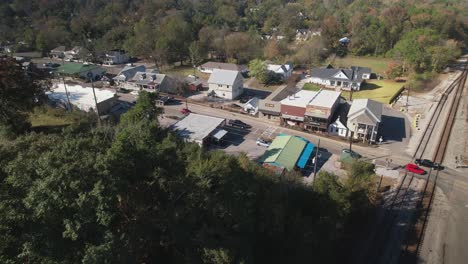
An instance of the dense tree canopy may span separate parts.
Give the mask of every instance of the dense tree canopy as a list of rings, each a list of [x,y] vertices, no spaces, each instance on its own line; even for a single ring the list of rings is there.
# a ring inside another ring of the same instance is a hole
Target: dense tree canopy
[[[44,92],[48,84],[45,74],[33,66],[24,69],[22,65],[14,59],[10,58],[0,58],[0,135],[24,132],[30,125],[27,119],[27,113],[31,111],[43,98]]]
[[[154,96],[144,92],[139,97],[137,105],[122,117],[120,124],[115,127],[104,126],[94,129],[77,130],[69,127],[59,134],[26,134],[12,141],[0,142],[0,263],[152,263],[156,262],[173,263],[303,263],[306,259],[324,263],[340,262],[334,251],[340,244],[349,243],[349,234],[359,226],[353,220],[364,215],[371,202],[371,194],[366,186],[370,183],[366,168],[354,173],[351,180],[343,183],[333,175],[321,174],[314,189],[306,185],[294,174],[275,175],[249,160],[246,156],[234,157],[218,151],[206,152],[196,145],[182,142],[169,132],[159,127],[156,118],[159,109],[154,106]]]
[[[0,2],[0,43],[13,43],[16,50],[32,49],[47,51],[60,45],[78,45],[86,47],[91,53],[123,47],[133,55],[152,60],[159,66],[176,61],[189,62],[189,44],[193,41],[199,41],[203,57],[245,63],[253,59],[265,57],[269,59],[286,61],[299,56],[295,52],[305,53],[295,45],[296,30],[321,31],[321,40],[327,53],[385,56],[401,41],[406,42],[408,33],[430,29],[438,34],[441,42],[450,41],[458,44],[452,47],[458,50],[466,43],[466,2],[438,0],[431,1],[403,0],[394,1],[342,0],[321,1],[317,0],[267,0],[261,1],[239,0],[147,0],[41,1],[6,0]],[[445,62],[437,55],[427,70],[439,70]],[[346,36],[352,39],[348,49],[344,50],[337,40]],[[409,69],[421,70],[420,65],[412,64]],[[444,50],[436,47],[435,52],[441,55]],[[414,56],[409,54],[398,52],[404,56]],[[414,60],[406,57],[398,60]]]

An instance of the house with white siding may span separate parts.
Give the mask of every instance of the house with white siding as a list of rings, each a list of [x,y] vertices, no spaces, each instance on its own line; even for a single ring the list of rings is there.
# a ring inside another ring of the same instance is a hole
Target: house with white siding
[[[364,142],[375,142],[377,138],[378,130],[380,122],[381,124],[382,117],[383,107],[382,103],[369,99],[355,99],[352,103],[351,107],[348,114],[347,126],[352,133],[354,138],[362,140]]]
[[[215,69],[211,75],[208,81],[209,91],[208,89],[208,94],[227,99],[232,100],[236,98],[243,93],[243,79],[240,72],[238,71],[227,70],[223,70]]]
[[[336,69],[330,66],[325,68],[314,68],[311,73],[311,76],[308,80],[309,83],[313,83],[325,86],[331,88],[339,88],[343,90],[360,90],[360,89],[365,81],[366,80],[370,79],[371,73],[371,69],[364,67],[353,66],[349,69]]]

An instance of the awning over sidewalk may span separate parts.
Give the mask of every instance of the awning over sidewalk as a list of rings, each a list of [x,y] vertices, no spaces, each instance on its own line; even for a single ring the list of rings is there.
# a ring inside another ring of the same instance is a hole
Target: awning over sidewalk
[[[214,138],[217,140],[221,140],[228,132],[226,130],[222,129],[218,129],[216,130],[215,130],[212,136]]]
[[[312,153],[315,146],[314,144],[310,143],[308,143],[304,149],[297,163],[297,166],[302,169],[305,168],[306,165]]]

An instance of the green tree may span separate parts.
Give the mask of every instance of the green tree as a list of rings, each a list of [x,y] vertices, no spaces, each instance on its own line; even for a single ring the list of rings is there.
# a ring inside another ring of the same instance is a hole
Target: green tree
[[[201,50],[200,45],[198,42],[195,41],[191,43],[189,47],[189,53],[190,59],[192,66],[194,69],[194,74],[196,77],[196,69],[203,61],[204,57]]]
[[[268,74],[267,66],[265,61],[258,59],[256,59],[249,62],[249,74],[259,80],[260,82],[265,83],[267,82],[269,77]]]
[[[0,130],[8,135],[24,132],[30,125],[28,118],[28,113],[43,99],[44,91],[48,84],[45,75],[33,67],[26,71],[22,68],[21,64],[12,58],[4,58],[0,60]]]

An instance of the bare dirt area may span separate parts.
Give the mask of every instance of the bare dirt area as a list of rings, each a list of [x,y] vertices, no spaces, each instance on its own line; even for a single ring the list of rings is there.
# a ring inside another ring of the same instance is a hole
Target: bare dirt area
[[[441,190],[437,186],[435,193],[433,204],[429,217],[427,226],[425,231],[423,243],[421,244],[420,255],[417,263],[435,264],[444,263],[444,256],[445,240],[447,225],[447,218],[450,211],[450,206],[446,197]],[[424,243],[424,241],[432,241],[429,243]]]
[[[352,263],[367,263],[371,264],[380,263],[398,263],[403,246],[406,242],[408,231],[412,224],[416,213],[416,206],[421,197],[421,192],[424,187],[426,180],[408,176],[406,177],[401,177],[397,180],[388,178],[384,185],[392,185],[391,189],[382,193],[382,199],[381,204],[369,226],[368,231],[362,243],[355,248],[356,254],[353,258]]]
[[[444,75],[448,77],[441,81],[439,85],[431,91],[427,93],[414,95],[407,98],[407,96],[402,96],[397,104],[397,106],[406,108],[406,103],[408,100],[408,111],[405,113],[411,121],[411,132],[412,136],[408,143],[406,150],[406,154],[413,155],[418,145],[421,141],[424,131],[427,127],[432,116],[436,110],[436,106],[442,95],[452,82],[462,73],[459,72]],[[448,112],[448,106],[454,100],[453,92],[449,97],[447,103],[442,110],[439,120],[444,120]],[[438,133],[442,131],[443,122],[438,122],[437,126],[433,128],[434,132],[433,138],[437,138],[439,137]],[[433,150],[432,149],[435,144],[428,144],[428,148],[425,157],[431,159]],[[420,116],[417,126],[414,120],[418,114]]]
[[[468,109],[468,92],[467,85],[465,85],[460,102],[451,134],[449,139],[445,157],[443,162],[445,166],[452,168],[461,172],[468,172],[468,117],[467,113]]]

